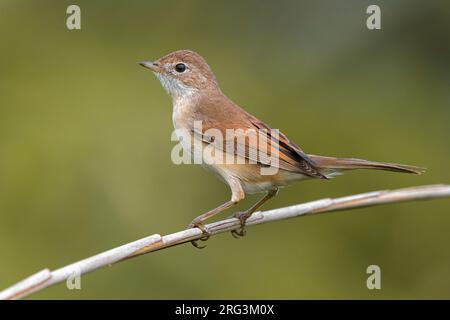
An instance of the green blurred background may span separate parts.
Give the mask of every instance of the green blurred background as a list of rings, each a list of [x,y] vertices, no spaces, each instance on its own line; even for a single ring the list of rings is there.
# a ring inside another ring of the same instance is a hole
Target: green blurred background
[[[105,250],[154,233],[164,234],[179,230],[198,215],[228,199],[228,188],[200,166],[176,166],[170,161],[172,123],[171,102],[152,73],[135,64],[138,60],[155,59],[175,49],[190,48],[204,55],[215,72],[224,92],[247,110],[282,131],[309,153],[356,157],[426,166],[427,174],[420,176],[365,171],[351,172],[332,181],[309,181],[286,188],[264,208],[275,208],[325,197],[333,197],[381,189],[449,182],[450,94],[450,3],[446,1],[122,1],[35,1],[1,0],[0,11],[0,289],[46,267],[53,269]],[[63,284],[42,291],[31,298],[114,298],[162,299],[257,298],[450,298],[450,203],[449,199],[399,204],[277,222],[249,229],[247,238],[236,240],[227,234],[212,238],[204,251],[185,245],[133,259],[82,277],[82,290],[67,290]],[[66,30],[66,7],[76,2],[82,9],[82,31]],[[383,30],[371,31],[366,28],[366,7],[371,4],[381,5]],[[371,291],[366,288],[366,267],[374,263],[382,267],[382,289]],[[259,196],[250,196],[237,210],[249,206]]]

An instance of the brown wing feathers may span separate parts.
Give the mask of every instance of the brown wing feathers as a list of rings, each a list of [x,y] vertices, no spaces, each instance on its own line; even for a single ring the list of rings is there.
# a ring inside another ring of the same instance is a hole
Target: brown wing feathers
[[[273,129],[250,115],[248,128],[238,128],[241,129],[255,129],[265,133],[266,142],[262,141],[258,139],[259,144],[267,143],[267,148],[268,156],[273,156],[273,152],[278,151],[278,168],[285,170],[303,174],[310,177],[315,178],[327,179],[327,177],[321,173],[312,160],[299,148],[288,140],[287,137],[280,133],[278,139],[272,139],[271,132]],[[204,143],[213,144],[219,149],[223,151],[227,151],[226,145],[233,145],[234,154],[262,165],[267,165],[268,161],[259,153],[258,145],[252,145],[247,137],[245,139],[245,145],[240,148],[238,146],[238,139],[235,137],[234,141],[223,141],[222,144],[203,133],[208,130],[210,126],[206,123],[203,128],[203,132],[193,132],[196,136],[201,138]],[[222,132],[223,136],[226,137],[226,133]]]
[[[273,129],[269,126],[253,117],[250,121],[258,130],[264,129],[268,132],[269,140],[273,142],[278,143],[278,147],[280,160],[283,160],[293,165],[295,169],[293,170],[287,170],[289,171],[293,171],[304,174],[308,176],[318,178],[327,179],[327,177],[321,173],[319,171],[314,162],[295,144],[290,142],[286,136],[280,132],[278,132],[278,140],[271,140],[271,136],[270,133]]]

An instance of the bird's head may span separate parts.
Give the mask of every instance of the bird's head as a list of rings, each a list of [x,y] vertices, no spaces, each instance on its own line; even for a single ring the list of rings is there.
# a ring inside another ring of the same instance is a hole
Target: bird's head
[[[164,88],[172,98],[184,97],[203,90],[218,90],[218,85],[215,77],[211,69],[203,57],[193,51],[187,50],[180,50],[168,54],[155,61],[145,61],[139,62],[140,65],[153,71],[153,72],[160,81]]]

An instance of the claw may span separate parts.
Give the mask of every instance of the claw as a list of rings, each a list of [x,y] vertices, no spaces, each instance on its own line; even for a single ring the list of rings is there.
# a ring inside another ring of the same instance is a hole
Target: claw
[[[207,246],[205,245],[199,245],[197,240],[192,240],[191,243],[195,248],[199,249],[203,249]]]
[[[246,221],[248,218],[249,217],[246,212],[237,212],[232,215],[233,218],[239,219],[240,223],[240,228],[235,230],[232,230],[231,233],[234,238],[238,239],[245,236],[246,235],[245,224],[246,226]]]
[[[232,230],[231,233],[234,238],[238,239],[245,236],[246,235],[246,231],[245,228],[241,227],[240,229],[236,230]]]
[[[192,240],[191,243],[193,246],[199,249],[202,249],[206,247],[206,245],[202,245],[204,246],[198,244],[198,240],[202,241],[206,241],[210,238],[210,234],[206,227],[202,224],[199,222],[192,221],[188,226],[190,228],[197,228],[201,230],[203,234],[203,236],[197,240]]]

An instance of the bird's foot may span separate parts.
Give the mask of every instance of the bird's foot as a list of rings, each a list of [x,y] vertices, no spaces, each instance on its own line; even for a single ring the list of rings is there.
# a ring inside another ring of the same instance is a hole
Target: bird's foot
[[[197,240],[192,240],[191,243],[193,246],[199,249],[202,249],[206,247],[206,245],[202,245],[204,246],[198,244],[198,240],[203,241],[207,241],[210,237],[211,234],[210,233],[206,227],[200,222],[194,219],[188,226],[188,228],[197,228],[201,230],[203,234],[203,236]]]
[[[247,213],[249,212],[236,212],[230,217],[234,218],[239,219],[240,223],[240,228],[235,230],[232,230],[231,233],[233,237],[237,239],[245,236],[246,234],[246,228],[245,230],[246,220],[251,216]]]

